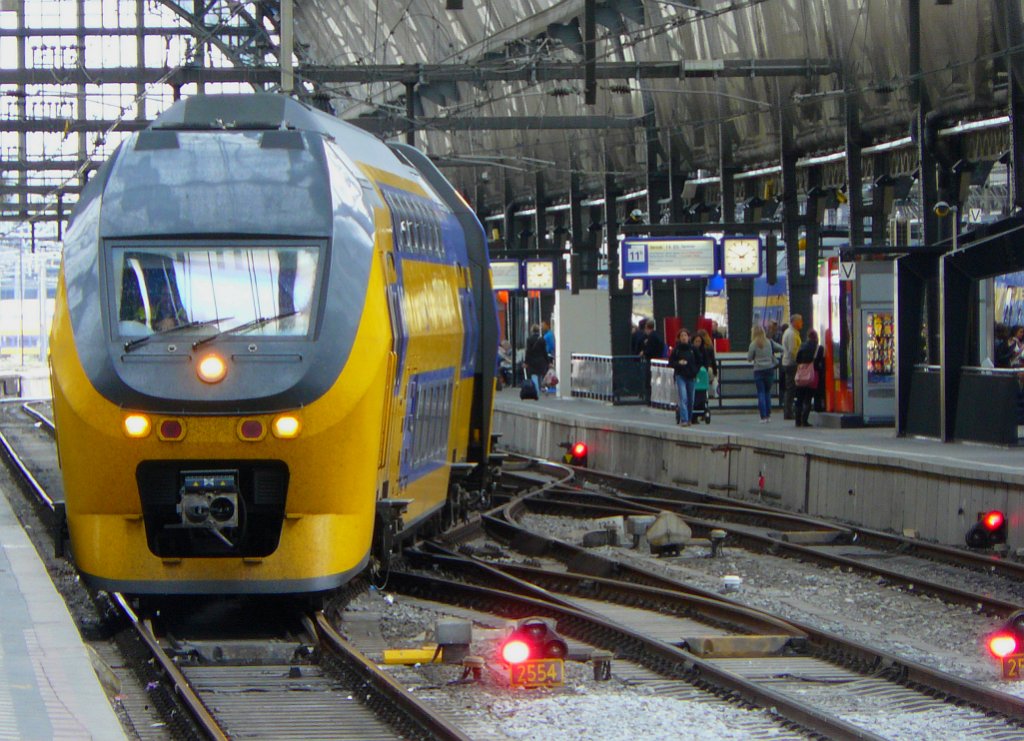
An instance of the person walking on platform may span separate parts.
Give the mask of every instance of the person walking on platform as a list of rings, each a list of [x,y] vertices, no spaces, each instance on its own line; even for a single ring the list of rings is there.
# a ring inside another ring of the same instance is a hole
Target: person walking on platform
[[[1010,334],[1009,329],[1005,324],[997,323],[994,329],[994,337],[995,341],[994,352],[994,367],[999,368],[1010,368],[1012,359],[1012,349],[1010,343]]]
[[[655,321],[649,318],[645,323],[644,334],[640,341],[638,354],[648,361],[655,359],[661,359],[665,357],[665,344],[658,334],[655,330]]]
[[[752,340],[748,349],[747,360],[753,364],[754,381],[757,392],[758,404],[761,423],[768,423],[771,415],[771,393],[772,379],[776,369],[775,354],[783,351],[783,347],[778,343],[766,337],[764,328],[759,325],[754,325],[751,330]]]
[[[809,332],[807,342],[802,344],[796,355],[795,392],[795,423],[797,427],[809,426],[809,416],[817,386],[818,376],[815,361],[818,349],[817,335],[814,329]]]
[[[644,331],[647,320],[646,318],[642,318],[633,332],[630,340],[631,354],[636,355],[640,354],[641,344],[644,337]]]
[[[541,326],[542,330],[542,335],[545,342],[546,351],[550,361],[554,362],[555,348],[555,340],[552,328],[549,321],[544,321]]]
[[[642,370],[645,387],[646,398],[649,402],[652,393],[651,360],[665,358],[665,344],[655,330],[655,322],[651,319],[647,319],[644,326],[644,333],[639,342],[639,349],[638,354],[642,362]]]
[[[700,363],[691,345],[688,331],[684,328],[677,333],[676,343],[669,357],[668,364],[673,370],[678,397],[677,414],[677,424],[684,426],[690,426],[695,393],[695,381],[700,368]]]
[[[820,413],[825,411],[825,351],[824,344],[820,343],[816,330],[810,329],[808,333],[808,341],[813,341],[817,347],[814,357],[813,366],[817,375],[817,383],[813,390],[813,410]]]
[[[1010,366],[1015,368],[1024,367],[1024,326],[1016,325],[1011,329],[1011,335],[1009,339],[1010,355]]]
[[[702,339],[703,349],[703,354],[702,367],[706,368],[709,376],[708,381],[709,386],[708,391],[709,398],[715,398],[718,394],[718,382],[719,368],[714,343],[711,336],[706,329],[699,329],[696,334]]]
[[[545,342],[540,332],[540,326],[535,324],[531,328],[531,333],[527,340],[524,361],[528,376],[536,389],[538,399],[541,391],[540,381],[546,373],[549,365]]]
[[[790,420],[794,419],[793,405],[795,396],[795,376],[797,368],[796,356],[800,348],[801,342],[800,332],[803,326],[803,320],[801,314],[793,314],[790,319],[790,326],[784,333],[782,339],[783,354],[782,359],[782,370],[785,381],[785,389],[783,401],[784,420]]]

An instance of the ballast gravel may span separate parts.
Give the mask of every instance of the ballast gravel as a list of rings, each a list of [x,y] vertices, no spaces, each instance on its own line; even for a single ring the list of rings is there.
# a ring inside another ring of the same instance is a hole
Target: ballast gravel
[[[674,579],[720,594],[725,598],[858,641],[988,687],[1024,697],[1024,682],[1002,681],[999,667],[985,648],[985,637],[1000,626],[1001,619],[977,613],[966,607],[886,586],[879,578],[744,550],[727,544],[718,558],[710,558],[710,549],[700,545],[686,547],[678,557],[658,558],[646,552],[625,547],[605,546],[593,549],[596,554],[649,568]],[[595,520],[530,515],[523,516],[521,525],[576,545],[581,544],[583,534],[601,527]],[[727,576],[738,576],[743,581],[736,592],[724,587],[723,578]],[[948,567],[935,564],[933,580],[950,579]],[[917,571],[925,576],[931,565],[923,561]],[[974,582],[985,577],[971,573]]]

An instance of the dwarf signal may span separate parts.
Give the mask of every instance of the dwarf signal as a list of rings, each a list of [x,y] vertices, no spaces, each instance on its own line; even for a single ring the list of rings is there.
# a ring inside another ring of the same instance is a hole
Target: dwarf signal
[[[1024,611],[1019,611],[1012,614],[1002,626],[986,638],[986,645],[992,656],[1001,662],[1003,677],[1007,679],[1024,679],[1024,622]]]
[[[586,443],[581,441],[575,442],[565,442],[560,444],[566,451],[563,460],[567,464],[580,467],[586,467],[588,464],[588,447]]]
[[[500,658],[509,668],[512,685],[532,687],[561,685],[564,681],[564,659],[568,652],[567,643],[556,631],[552,623],[542,617],[531,617],[519,621],[503,642],[499,651]]]
[[[989,548],[995,545],[1006,543],[1008,526],[1005,514],[997,509],[988,512],[979,514],[978,520],[971,526],[966,535],[966,544],[972,548]]]

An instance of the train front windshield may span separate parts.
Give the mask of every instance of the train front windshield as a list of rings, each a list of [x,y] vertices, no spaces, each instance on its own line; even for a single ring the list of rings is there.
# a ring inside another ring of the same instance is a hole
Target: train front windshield
[[[236,330],[242,336],[255,335],[265,337],[306,337],[312,330],[321,251],[317,246],[214,246],[192,247],[117,246],[111,250],[111,284],[116,320],[115,337],[131,339],[179,328],[184,333],[208,334],[219,331]]]

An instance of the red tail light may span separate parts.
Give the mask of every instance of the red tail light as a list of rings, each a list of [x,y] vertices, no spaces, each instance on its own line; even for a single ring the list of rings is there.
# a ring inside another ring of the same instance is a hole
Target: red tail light
[[[587,448],[586,444],[581,442],[577,442],[573,447],[572,452],[573,456],[577,457],[581,457],[585,456],[587,452]]]
[[[244,419],[239,422],[237,429],[238,435],[241,439],[251,441],[258,441],[263,439],[267,433],[262,422],[256,419]]]

